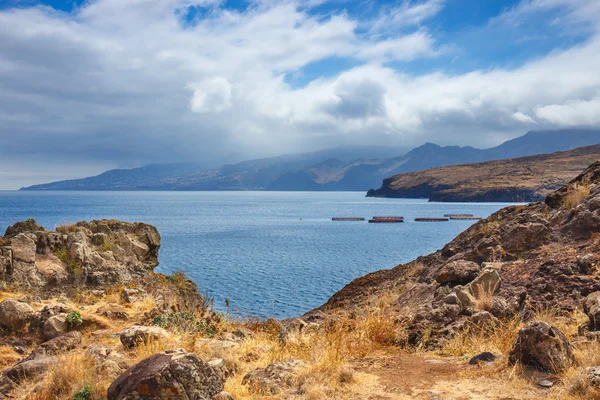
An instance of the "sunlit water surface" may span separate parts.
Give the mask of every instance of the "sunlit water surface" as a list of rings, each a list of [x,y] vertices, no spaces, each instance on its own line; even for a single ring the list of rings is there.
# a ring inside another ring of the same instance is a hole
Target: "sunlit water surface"
[[[32,217],[48,229],[54,229],[57,225],[85,220],[108,218],[156,225],[162,237],[158,271],[166,273],[182,270],[197,283],[201,292],[213,297],[217,308],[224,309],[226,299],[230,300],[231,312],[241,315],[288,317],[301,314],[324,303],[330,296],[353,279],[373,271],[394,266],[435,251],[471,225],[474,221],[454,221],[439,223],[414,222],[414,217],[437,217],[447,213],[470,213],[485,217],[508,204],[492,203],[430,203],[425,200],[385,199],[365,198],[361,192],[5,192],[0,191],[0,235],[10,224]],[[369,224],[365,222],[331,222],[333,216],[358,216],[367,218],[375,215],[403,215],[407,221],[402,224]]]

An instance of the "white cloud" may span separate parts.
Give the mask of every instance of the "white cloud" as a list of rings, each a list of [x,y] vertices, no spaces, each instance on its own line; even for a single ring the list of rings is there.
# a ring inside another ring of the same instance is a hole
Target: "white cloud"
[[[494,141],[492,134],[517,135],[530,126],[545,128],[598,124],[600,80],[600,37],[595,29],[585,42],[568,49],[561,49],[517,67],[479,70],[461,74],[433,73],[412,76],[386,64],[439,57],[444,47],[423,24],[443,9],[444,1],[405,2],[371,23],[371,30],[364,30],[364,22],[341,12],[330,15],[311,15],[305,3],[263,1],[242,12],[224,9],[218,0],[97,0],[85,3],[71,14],[40,7],[0,10],[0,154],[6,163],[36,156],[55,161],[65,157],[83,163],[126,165],[200,158],[217,160],[226,153],[245,151],[249,157],[299,151],[348,142],[371,143],[382,135],[417,144],[423,141],[480,145]],[[532,15],[534,7],[567,7],[566,25],[600,20],[598,0],[540,0],[524,2],[494,22],[506,23]],[[326,63],[324,76],[313,79],[302,88],[286,84],[286,76],[319,61]],[[189,22],[182,17],[189,6],[202,7],[203,17]],[[334,59],[349,59],[357,66],[340,70]]]
[[[600,125],[600,97],[596,97],[590,100],[569,100],[562,104],[553,104],[540,107],[535,110],[537,117],[559,126],[596,126]]]
[[[215,112],[217,113],[231,108],[232,86],[226,78],[220,77],[216,77],[211,79],[207,79],[199,83],[191,84],[188,87],[193,90],[193,94],[190,103],[191,110],[198,113]]]

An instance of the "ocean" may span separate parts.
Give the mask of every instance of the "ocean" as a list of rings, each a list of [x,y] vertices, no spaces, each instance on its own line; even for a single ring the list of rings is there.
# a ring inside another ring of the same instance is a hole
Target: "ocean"
[[[162,239],[157,271],[167,273],[182,271],[197,283],[200,291],[212,297],[216,308],[240,316],[251,316],[284,318],[299,315],[324,303],[333,294],[355,278],[377,270],[389,268],[435,251],[476,221],[415,222],[414,217],[440,217],[447,213],[469,213],[484,217],[509,204],[503,203],[431,203],[426,200],[365,198],[364,192],[73,192],[0,191],[0,235],[10,224],[33,217],[48,230],[60,225],[85,220],[108,218],[153,224],[159,229]],[[331,217],[344,216],[369,218],[376,215],[400,215],[405,217],[405,224],[370,224],[366,222],[332,222]],[[226,310],[226,300],[231,306]]]

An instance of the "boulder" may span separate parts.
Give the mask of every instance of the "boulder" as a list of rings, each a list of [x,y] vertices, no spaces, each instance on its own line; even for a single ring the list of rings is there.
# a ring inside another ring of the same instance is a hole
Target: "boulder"
[[[232,365],[221,358],[216,358],[207,362],[213,369],[222,379],[225,382],[229,377],[233,375],[236,369],[236,365]]]
[[[25,327],[31,320],[34,314],[32,307],[28,304],[14,299],[6,299],[0,303],[0,325],[4,326],[14,331],[19,331],[25,328]]]
[[[111,377],[115,378],[122,374],[125,370],[129,368],[130,366],[126,358],[118,352],[104,345],[93,345],[87,350],[86,354],[94,360],[95,367],[98,373],[107,375]]]
[[[588,380],[591,386],[597,389],[600,389],[600,366],[594,366],[596,367],[591,367],[586,369],[586,372]]]
[[[473,262],[462,260],[454,261],[448,263],[443,266],[435,278],[437,282],[443,285],[445,284],[456,285],[463,285],[468,283],[477,277],[480,271],[479,265]]]
[[[243,377],[242,384],[250,386],[253,391],[266,394],[269,393],[274,394],[278,393],[287,387],[292,386],[295,377],[298,370],[306,365],[305,361],[297,360],[291,360],[293,361],[272,363],[265,368],[258,368]]]
[[[279,339],[282,343],[298,343],[302,341],[304,336],[312,334],[316,332],[320,329],[320,324],[313,322],[306,322],[299,318],[295,318],[286,325],[285,325],[280,334]]]
[[[519,362],[526,366],[530,366],[545,371],[554,373],[564,371],[576,361],[570,344],[564,334],[554,327],[542,321],[533,321],[524,326],[519,332],[518,337],[509,355],[509,361],[514,364]]]
[[[475,298],[480,297],[483,291],[487,293],[493,294],[499,290],[501,282],[501,278],[497,270],[493,269],[486,269],[471,282],[467,286],[468,289]]]
[[[139,301],[144,297],[145,297],[147,293],[142,289],[138,289],[132,288],[133,289],[124,288],[121,294],[121,299],[126,303],[133,303]]]
[[[138,399],[153,400],[167,399],[172,400],[211,400],[216,395],[223,391],[223,383],[221,379],[210,366],[196,355],[180,349],[156,354],[145,359],[128,369],[111,384],[107,393],[107,400],[134,400]]]
[[[74,349],[82,343],[82,336],[78,331],[73,331],[61,335],[43,343],[34,350],[24,361],[45,358],[49,356],[54,356]]]
[[[4,376],[18,383],[25,379],[36,377],[46,372],[50,367],[59,361],[53,357],[46,357],[22,362],[8,369],[3,372]]]
[[[125,348],[131,348],[135,347],[141,343],[146,343],[150,341],[160,341],[166,339],[170,336],[169,332],[162,328],[154,326],[149,327],[147,326],[132,326],[121,333],[120,340]]]
[[[589,319],[589,330],[596,331],[600,330],[600,292],[596,291],[588,295],[584,301],[583,308]]]
[[[47,319],[43,326],[42,331],[42,338],[45,340],[49,340],[61,335],[69,330],[69,325],[67,321],[67,314],[63,313],[52,316]]]
[[[20,261],[26,263],[35,263],[36,247],[36,241],[27,234],[21,233],[11,239],[11,244],[13,259],[15,261]]]
[[[46,305],[36,312],[33,317],[31,323],[29,327],[29,331],[33,333],[36,332],[41,332],[47,320],[51,317],[62,313],[67,314],[73,310],[73,308],[65,304],[61,303],[52,303]]]

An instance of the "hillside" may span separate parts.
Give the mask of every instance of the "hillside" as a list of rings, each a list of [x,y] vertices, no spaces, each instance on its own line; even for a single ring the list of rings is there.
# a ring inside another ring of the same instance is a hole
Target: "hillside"
[[[412,198],[428,198],[432,201],[465,202],[523,202],[540,201],[550,192],[576,176],[586,166],[600,159],[600,144],[562,152],[503,160],[437,168],[398,175],[385,179],[381,188],[367,192],[367,197]]]
[[[180,273],[168,276],[153,272],[160,247],[160,235],[155,228],[147,224],[104,220],[60,226],[55,232],[47,231],[31,219],[9,227],[0,243],[0,399],[55,400],[195,399],[216,400],[384,400],[435,399],[506,400],[511,399],[600,400],[599,368],[600,300],[600,161],[539,203],[508,207],[475,224],[438,251],[392,269],[379,271],[354,280],[322,306],[300,317],[284,321],[234,318],[211,309],[212,302],[198,293],[196,285]]]
[[[562,130],[546,132],[531,132],[493,148],[480,150],[472,147],[442,146],[428,143],[409,151],[400,147],[364,146],[347,146],[306,153],[246,161],[205,170],[198,164],[183,164],[155,165],[132,169],[112,170],[94,177],[30,186],[24,190],[282,190],[287,191],[296,190],[361,191],[380,186],[382,180],[397,174],[445,166],[510,158],[562,151],[600,143],[600,130]]]

